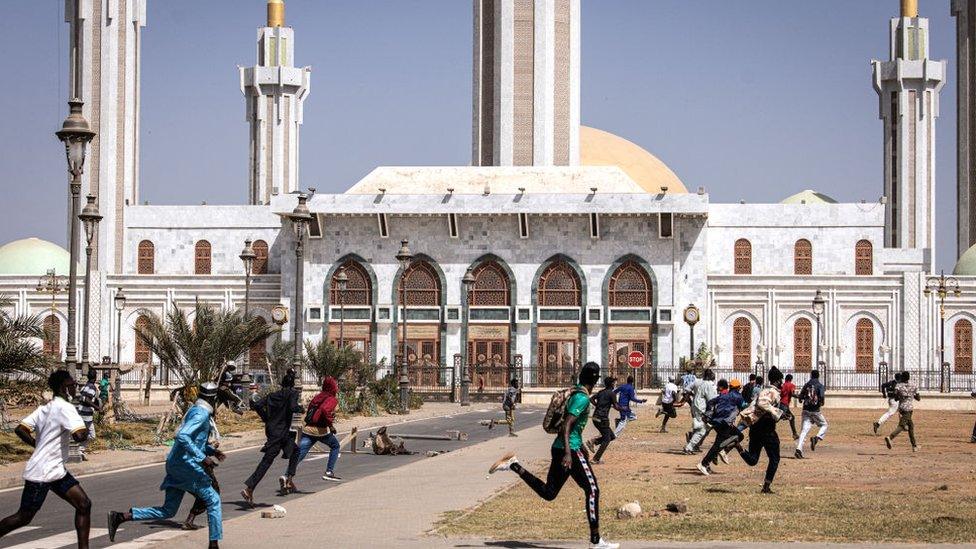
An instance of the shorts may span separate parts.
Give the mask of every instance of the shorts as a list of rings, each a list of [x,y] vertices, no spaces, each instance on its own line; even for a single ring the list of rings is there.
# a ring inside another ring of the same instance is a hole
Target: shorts
[[[65,476],[58,480],[50,482],[36,482],[25,480],[20,506],[19,512],[27,512],[34,514],[41,509],[49,491],[52,491],[61,498],[65,497],[68,491],[75,486],[79,485],[78,481],[68,472]]]

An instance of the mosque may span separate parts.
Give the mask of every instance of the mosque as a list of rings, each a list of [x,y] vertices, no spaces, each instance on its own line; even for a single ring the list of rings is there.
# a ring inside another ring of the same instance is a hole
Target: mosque
[[[89,149],[82,194],[94,194],[103,217],[94,246],[89,357],[137,366],[126,380],[142,372],[166,386],[168,371],[146,369],[155,359],[133,334],[145,316],[205,303],[228,308],[244,307],[246,280],[240,254],[247,240],[255,255],[248,291],[249,312],[281,325],[283,339],[342,341],[360,350],[368,362],[390,372],[405,353],[413,385],[455,387],[466,371],[474,378],[501,366],[503,376],[473,382],[495,384],[514,374],[531,386],[558,385],[576,364],[592,360],[647,387],[676,372],[683,358],[703,348],[725,375],[745,374],[775,365],[801,379],[818,366],[835,389],[873,389],[888,372],[910,370],[927,389],[973,389],[973,325],[976,321],[976,249],[967,224],[973,176],[960,161],[960,256],[956,273],[962,294],[946,296],[943,309],[937,292],[927,293],[934,265],[935,127],[948,64],[929,58],[928,20],[919,16],[915,0],[903,0],[901,15],[890,20],[890,59],[871,63],[884,131],[884,185],[873,202],[843,203],[809,190],[773,203],[712,204],[704,188],[689,188],[660,158],[618,135],[580,125],[580,0],[473,0],[472,165],[441,167],[379,167],[338,195],[307,188],[316,177],[299,173],[303,107],[311,93],[311,70],[295,65],[296,39],[282,0],[268,0],[268,21],[257,33],[257,63],[239,71],[249,133],[249,204],[160,206],[139,204],[140,32],[146,24],[146,0],[81,0],[66,19],[82,37],[84,112],[98,136]],[[44,350],[59,356],[65,352],[65,294],[42,291],[37,280],[49,269],[68,273],[68,252],[54,244],[30,238],[0,247],[0,293],[13,297],[15,311],[43,315],[52,332]],[[295,212],[309,211],[300,260],[296,259]],[[973,0],[952,2],[961,29],[976,12]],[[975,60],[960,54],[960,90],[968,89]],[[266,348],[260,345],[247,354],[251,369],[265,364]],[[960,159],[976,143],[960,125]],[[960,53],[973,37],[960,30]],[[127,299],[117,312],[115,299],[120,290]]]

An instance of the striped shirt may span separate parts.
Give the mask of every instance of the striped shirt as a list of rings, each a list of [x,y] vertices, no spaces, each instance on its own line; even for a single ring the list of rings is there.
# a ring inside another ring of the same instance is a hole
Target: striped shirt
[[[94,404],[98,399],[99,390],[94,383],[88,383],[79,391],[76,408],[83,421],[88,422],[93,421],[94,409]]]

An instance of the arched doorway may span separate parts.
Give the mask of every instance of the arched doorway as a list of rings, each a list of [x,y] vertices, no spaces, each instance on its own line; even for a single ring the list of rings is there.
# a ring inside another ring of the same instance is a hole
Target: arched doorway
[[[859,373],[871,373],[874,369],[874,324],[869,318],[862,318],[856,322],[855,331],[855,370]]]
[[[545,268],[539,278],[537,287],[538,323],[537,333],[538,383],[544,386],[564,386],[572,382],[575,371],[579,364],[581,356],[582,283],[575,270],[564,260],[556,260]]]
[[[43,341],[43,348],[42,350],[44,355],[60,361],[61,357],[61,328],[60,321],[55,314],[50,314],[44,318],[43,325],[44,334]]]
[[[733,323],[732,345],[733,363],[733,370],[737,372],[747,372],[751,371],[752,329],[752,325],[749,319],[745,317],[739,317]]]
[[[809,373],[812,369],[813,358],[812,323],[808,318],[798,318],[794,324],[794,340],[793,345],[794,353],[794,361],[793,368],[794,372]]]
[[[328,334],[329,341],[338,346],[341,342],[359,352],[364,363],[372,364],[372,338],[373,332],[372,317],[373,295],[372,279],[363,265],[358,261],[351,259],[341,264],[334,272],[331,278],[329,300],[330,308]],[[336,275],[341,272],[345,273],[347,280],[345,291],[340,290],[336,281]]]
[[[973,330],[972,323],[966,319],[959,319],[954,326],[954,372],[957,374],[971,374],[973,371]]]
[[[504,389],[509,383],[511,334],[511,281],[505,269],[496,260],[487,260],[477,265],[472,271],[475,281],[468,293],[467,346],[467,365],[470,377],[476,391],[481,393],[488,389]]]
[[[652,324],[653,289],[651,280],[644,268],[637,261],[629,260],[619,265],[611,274],[607,287],[607,302],[609,307],[607,333],[608,369],[613,376],[622,381],[632,374],[638,387],[649,386],[652,380],[652,343],[653,339]],[[631,368],[629,362],[630,353],[640,352],[644,358],[644,365],[639,368]]]
[[[404,330],[406,331],[406,353],[408,365],[408,376],[412,386],[422,389],[438,388],[444,385],[446,378],[442,375],[441,354],[441,311],[443,290],[439,274],[432,264],[425,260],[417,260],[402,273],[397,289],[397,300],[399,308],[399,318],[404,321],[398,328],[397,337],[397,366],[402,365]]]

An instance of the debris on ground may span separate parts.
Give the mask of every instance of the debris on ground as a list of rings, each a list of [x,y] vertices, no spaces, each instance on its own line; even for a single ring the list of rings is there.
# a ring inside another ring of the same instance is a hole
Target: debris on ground
[[[448,450],[429,450],[425,453],[427,457],[435,457],[446,453],[450,451]]]
[[[627,519],[639,517],[642,513],[642,509],[638,501],[634,501],[624,505],[617,510],[617,519]]]
[[[666,510],[672,513],[676,513],[680,514],[687,513],[688,510],[686,502],[677,501],[679,502],[672,502],[667,504]]]
[[[261,512],[261,518],[283,518],[286,514],[286,509],[279,505],[274,505],[271,510],[266,510]]]

